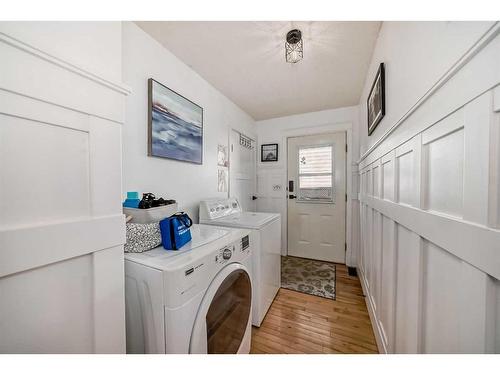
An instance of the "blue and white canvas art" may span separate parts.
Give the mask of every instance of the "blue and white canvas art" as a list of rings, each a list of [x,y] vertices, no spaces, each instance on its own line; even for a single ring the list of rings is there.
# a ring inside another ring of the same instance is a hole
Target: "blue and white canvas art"
[[[149,155],[151,156],[167,158],[199,164],[202,164],[203,142],[203,109],[194,103],[151,78],[148,82],[149,90]]]

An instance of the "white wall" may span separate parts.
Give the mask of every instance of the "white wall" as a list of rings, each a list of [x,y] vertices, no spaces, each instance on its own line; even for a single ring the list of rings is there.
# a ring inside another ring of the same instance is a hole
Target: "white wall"
[[[357,192],[351,189],[357,187],[357,166],[352,164],[352,160],[357,160],[359,147],[358,138],[358,108],[355,106],[302,114],[261,121],[257,121],[258,139],[258,164],[257,168],[258,192],[258,211],[279,212],[282,216],[282,254],[286,256],[287,248],[287,200],[286,190],[287,182],[286,167],[287,163],[286,146],[286,137],[326,133],[336,131],[347,131],[348,135],[347,140],[349,150],[347,158],[347,187],[348,199],[347,210],[351,213],[350,218],[351,225],[347,225],[347,236],[348,250],[346,261],[348,265],[355,265],[358,238],[357,227],[359,209],[357,201]],[[278,143],[278,151],[279,155],[278,162],[260,162],[260,145],[267,143]],[[273,185],[281,185],[281,190],[274,190]],[[354,183],[349,176],[355,178]]]
[[[361,150],[374,146],[360,157],[361,242],[359,271],[377,341],[381,351],[392,353],[500,353],[500,205],[498,197],[500,192],[500,27],[496,23],[490,30],[491,23],[388,23],[383,25],[371,65],[360,107]],[[368,89],[379,61],[386,63],[387,97],[387,114],[371,138],[366,136],[365,102]]]
[[[360,150],[362,154],[370,147],[414,105],[432,86],[473,44],[490,26],[493,22],[384,22],[381,27],[367,75],[360,101]],[[386,85],[386,114],[372,135],[367,135],[366,104],[367,97],[377,70],[381,62],[385,63]]]
[[[121,28],[119,22],[100,22],[96,21],[76,22],[57,21],[45,22],[29,21],[31,22],[2,22],[2,29],[7,29],[9,35],[20,41],[29,45],[34,45],[45,53],[49,54],[77,67],[85,70],[101,78],[115,82],[121,82]]]
[[[131,87],[132,93],[128,98],[126,106],[126,123],[123,129],[123,191],[153,192],[158,196],[177,200],[180,209],[186,211],[197,222],[199,201],[206,198],[227,196],[227,193],[217,193],[217,144],[228,144],[228,130],[234,128],[251,137],[256,138],[254,120],[181,61],[132,22],[123,22],[123,81]],[[147,156],[147,78],[153,78],[168,87],[186,97],[203,108],[203,165],[199,165]]]
[[[123,245],[125,239],[125,225],[121,205],[121,129],[123,121],[123,103],[128,91],[121,83],[121,22],[0,22],[0,54],[1,58],[0,95],[0,353],[125,353],[124,272]]]

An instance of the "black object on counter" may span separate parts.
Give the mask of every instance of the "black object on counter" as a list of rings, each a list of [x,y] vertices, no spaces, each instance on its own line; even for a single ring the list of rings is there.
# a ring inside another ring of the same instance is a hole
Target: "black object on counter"
[[[174,200],[160,198],[156,199],[154,194],[152,193],[143,193],[143,195],[142,199],[139,203],[138,209],[148,209],[150,208],[163,206],[175,203],[177,202]]]

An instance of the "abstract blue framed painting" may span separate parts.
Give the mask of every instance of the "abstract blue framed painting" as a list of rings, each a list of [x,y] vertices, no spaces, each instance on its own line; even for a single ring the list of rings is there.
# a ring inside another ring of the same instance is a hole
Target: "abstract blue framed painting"
[[[203,109],[199,106],[181,95],[163,85],[151,78],[148,81],[148,156],[166,158],[198,164],[202,164],[203,156]]]

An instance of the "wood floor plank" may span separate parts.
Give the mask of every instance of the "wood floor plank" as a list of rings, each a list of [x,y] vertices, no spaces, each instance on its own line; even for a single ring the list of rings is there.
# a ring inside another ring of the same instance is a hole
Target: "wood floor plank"
[[[340,353],[378,353],[377,347],[359,279],[348,275],[345,265],[336,265],[337,270],[336,289],[336,300],[319,297],[285,289],[280,289],[260,328],[253,327],[251,353],[258,354]]]

